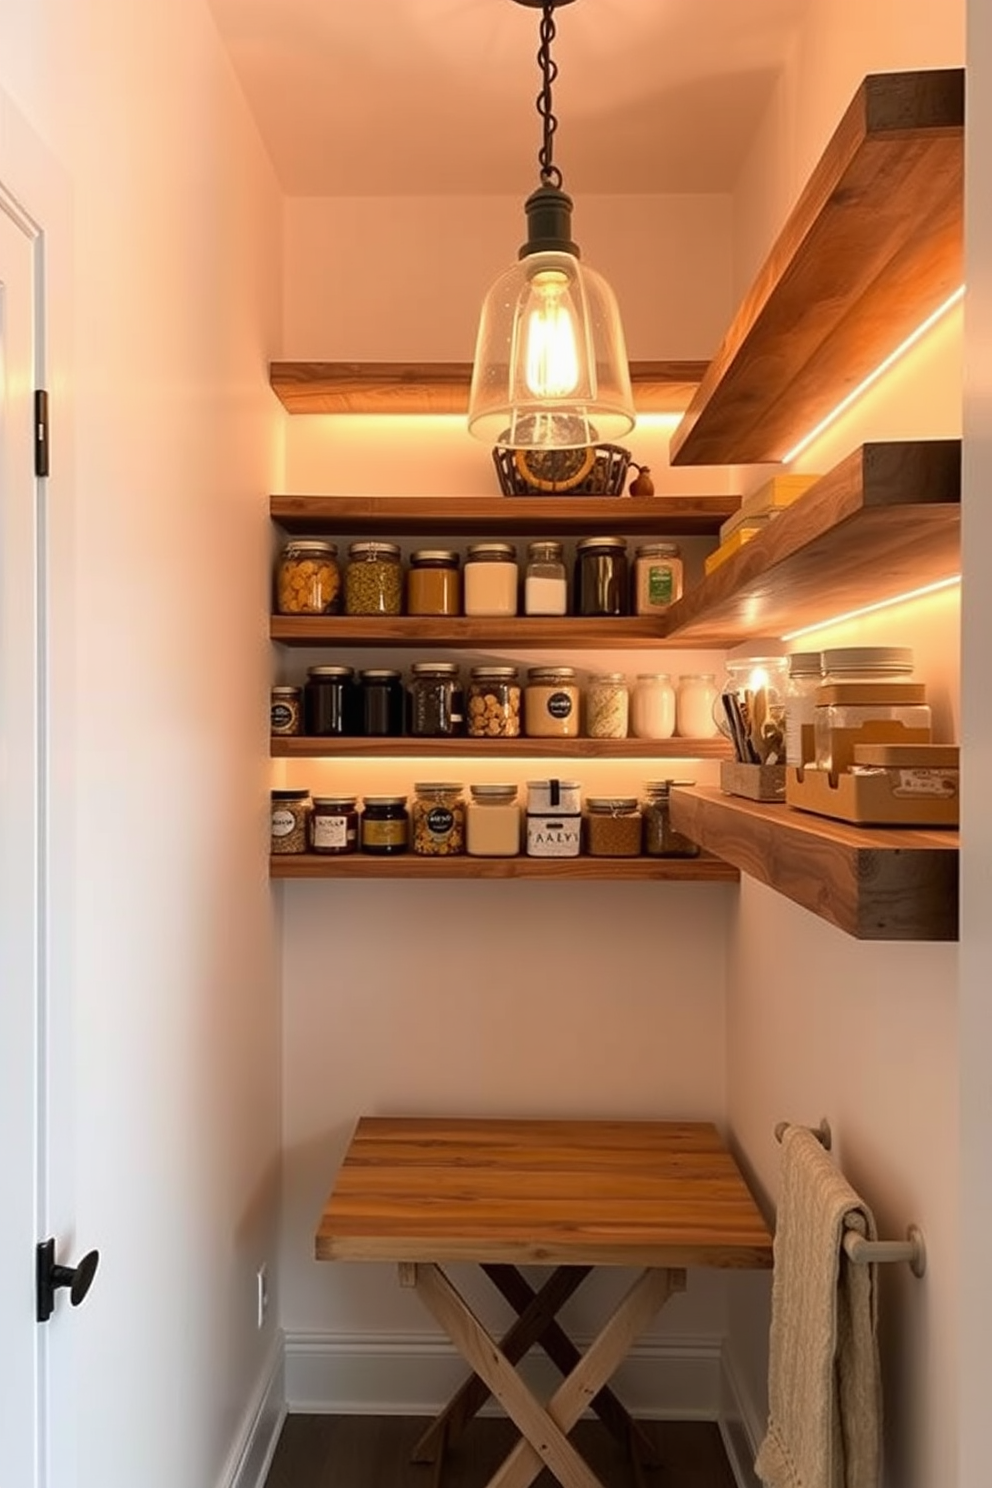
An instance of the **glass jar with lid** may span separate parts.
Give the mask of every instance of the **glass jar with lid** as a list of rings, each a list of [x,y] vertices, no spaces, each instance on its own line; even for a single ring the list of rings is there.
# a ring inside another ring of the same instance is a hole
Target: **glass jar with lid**
[[[904,647],[837,648],[823,652],[824,678],[815,695],[814,724],[815,767],[834,773],[846,772],[852,764],[856,744],[923,744],[931,742],[932,718],[924,683],[913,680],[912,649]]]
[[[363,800],[363,809],[360,820],[360,846],[363,853],[385,856],[408,852],[409,843],[409,815],[406,796],[385,796],[366,796]]]
[[[581,616],[623,616],[629,612],[629,586],[626,538],[606,536],[582,538],[576,545],[574,600],[575,613]]]
[[[670,815],[670,793],[672,786],[691,786],[694,782],[667,779],[645,783],[645,799],[643,807],[643,848],[645,855],[653,857],[694,857],[699,855],[699,846],[672,827]]]
[[[664,614],[683,593],[683,563],[679,545],[672,542],[653,542],[639,545],[636,549],[633,580],[634,612],[638,615]]]
[[[508,617],[517,615],[519,579],[516,548],[511,542],[487,541],[468,545],[464,569],[464,614],[471,617]]]
[[[466,726],[469,737],[514,738],[520,735],[521,692],[518,669],[511,666],[486,666],[472,667],[466,703]]]
[[[314,797],[310,823],[310,846],[314,853],[325,855],[342,855],[355,853],[358,849],[358,818],[356,797],[336,796],[332,797]]]
[[[639,673],[636,677],[631,699],[631,730],[635,738],[651,740],[665,739],[674,735],[676,714],[676,694],[670,675],[661,673]]]
[[[585,695],[586,707],[586,733],[589,738],[626,739],[628,731],[629,692],[624,674],[616,672],[591,674]]]
[[[422,549],[411,552],[407,576],[407,611],[408,615],[433,616],[455,616],[461,614],[461,579],[458,552],[446,549]]]
[[[338,614],[341,604],[341,575],[337,559],[338,549],[334,543],[318,540],[294,540],[284,545],[276,569],[276,611],[282,615]]]
[[[303,692],[305,731],[308,736],[357,736],[361,731],[358,690],[355,683],[353,668],[341,665],[309,667]]]
[[[526,615],[547,616],[564,616],[567,612],[567,576],[563,558],[563,547],[559,541],[532,541],[528,547],[528,560],[525,573],[524,588],[524,610]]]
[[[409,719],[411,735],[419,737],[451,737],[462,733],[464,722],[464,700],[458,664],[439,661],[426,661],[412,664],[409,691]]]
[[[588,797],[586,804],[585,833],[585,850],[590,857],[638,857],[641,852],[642,830],[641,814],[636,797]]]
[[[511,857],[519,855],[521,838],[521,814],[518,802],[518,787],[513,784],[477,784],[469,786],[471,798],[466,809],[466,847],[468,855],[483,857]]]
[[[560,666],[543,666],[528,669],[526,686],[524,690],[524,726],[526,735],[533,737],[578,737],[580,729],[580,693],[574,668]]]
[[[800,767],[815,759],[814,726],[816,693],[822,681],[822,659],[821,652],[792,652],[788,658],[788,676],[784,691],[785,713],[786,762],[789,766]]]
[[[412,849],[415,854],[430,856],[447,856],[460,855],[465,852],[465,804],[462,795],[462,785],[448,782],[424,782],[415,784],[411,818]]]
[[[306,853],[309,839],[309,823],[312,806],[308,789],[280,789],[271,791],[271,819],[270,852],[275,855]]]
[[[348,552],[348,564],[345,576],[345,613],[350,616],[401,615],[403,603],[403,573],[399,547],[391,542],[362,541],[350,544]]]
[[[680,674],[676,694],[676,732],[678,736],[702,739],[715,737],[719,732],[714,711],[719,695],[715,674]]]
[[[713,715],[721,732],[733,742],[737,756],[741,761],[771,765],[785,764],[785,697],[788,674],[788,658],[780,656],[730,658],[727,663],[727,678]]]
[[[358,676],[360,695],[362,734],[367,737],[398,737],[403,735],[405,730],[405,695],[400,671],[389,668],[375,668],[360,671]]]
[[[275,686],[271,688],[270,707],[270,732],[272,736],[287,736],[300,735],[302,728],[302,689],[295,686]]]

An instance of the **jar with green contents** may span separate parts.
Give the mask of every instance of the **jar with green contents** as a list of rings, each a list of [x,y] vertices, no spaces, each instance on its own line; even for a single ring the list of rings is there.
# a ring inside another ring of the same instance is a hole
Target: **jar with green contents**
[[[412,810],[412,846],[414,854],[432,856],[446,856],[459,855],[465,853],[465,805],[462,795],[462,785],[448,782],[425,782],[414,785],[415,794]]]
[[[643,810],[643,848],[645,855],[653,857],[694,857],[699,855],[699,846],[672,827],[670,816],[670,791],[673,786],[690,785],[695,782],[687,781],[664,780],[646,783]]]
[[[351,543],[348,552],[348,564],[345,577],[345,613],[350,616],[387,615],[401,615],[403,602],[403,575],[399,546],[390,543],[373,541]]]

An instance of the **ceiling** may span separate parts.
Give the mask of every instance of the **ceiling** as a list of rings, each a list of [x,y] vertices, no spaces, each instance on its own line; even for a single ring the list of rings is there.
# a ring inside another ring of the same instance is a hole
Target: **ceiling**
[[[536,184],[541,125],[534,106],[540,80],[536,59],[540,11],[508,0],[209,0],[284,191],[291,195],[441,195],[526,193]],[[558,35],[552,52],[561,72],[553,96],[559,127],[554,153],[569,191],[585,193],[722,192],[731,188],[751,136],[789,51],[800,14],[811,0],[566,0],[555,12]]]

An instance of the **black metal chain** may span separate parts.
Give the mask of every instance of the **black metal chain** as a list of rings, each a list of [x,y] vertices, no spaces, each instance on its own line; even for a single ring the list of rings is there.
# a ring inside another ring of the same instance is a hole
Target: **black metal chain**
[[[560,170],[553,162],[553,138],[558,126],[558,121],[552,110],[552,85],[558,74],[558,67],[551,55],[551,46],[556,34],[554,18],[555,0],[544,0],[540,30],[541,45],[536,56],[542,73],[542,87],[536,102],[537,109],[543,120],[543,142],[538,155],[542,185],[560,189],[562,185],[562,175]]]

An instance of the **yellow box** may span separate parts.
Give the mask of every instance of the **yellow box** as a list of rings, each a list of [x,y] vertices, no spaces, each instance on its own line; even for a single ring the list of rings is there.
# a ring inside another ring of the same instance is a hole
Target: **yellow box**
[[[776,475],[764,485],[743,500],[738,515],[758,515],[786,508],[821,478],[814,474]]]
[[[754,538],[762,529],[758,527],[750,528],[742,527],[732,535],[730,539],[705,558],[704,565],[705,573],[709,575],[724,562]]]

